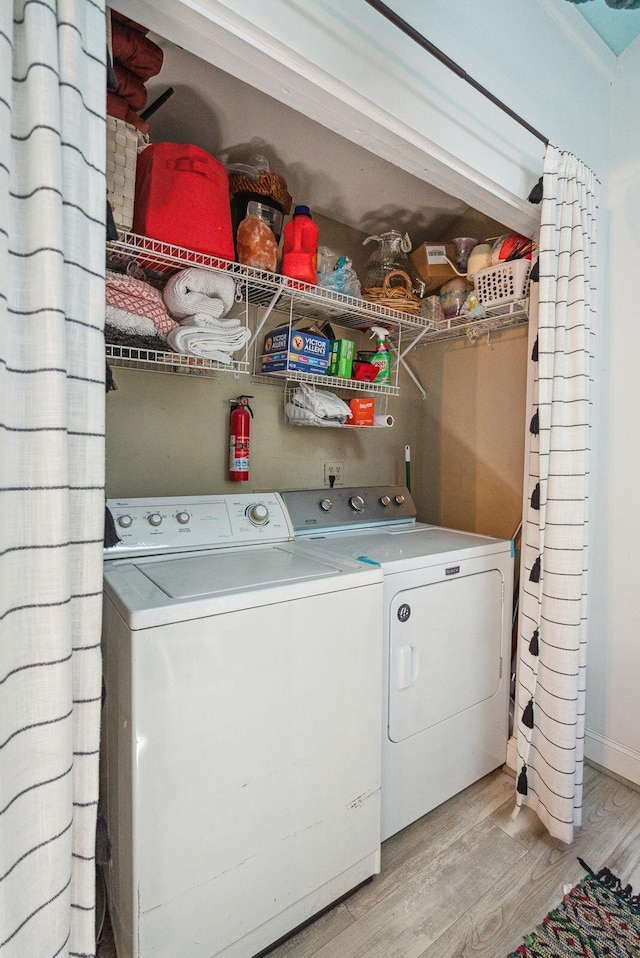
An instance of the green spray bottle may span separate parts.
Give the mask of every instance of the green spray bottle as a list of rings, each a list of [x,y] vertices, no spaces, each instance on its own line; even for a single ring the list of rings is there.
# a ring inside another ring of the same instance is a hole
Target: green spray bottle
[[[390,371],[391,361],[390,353],[386,342],[386,338],[388,334],[388,330],[384,328],[376,326],[372,326],[371,331],[376,340],[376,351],[370,362],[379,369],[374,382],[381,383],[389,383],[391,379]]]

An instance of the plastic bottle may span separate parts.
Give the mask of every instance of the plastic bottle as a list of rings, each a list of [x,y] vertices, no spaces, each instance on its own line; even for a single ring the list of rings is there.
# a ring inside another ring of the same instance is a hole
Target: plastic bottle
[[[305,206],[296,206],[292,218],[284,227],[283,236],[282,274],[286,276],[312,284],[317,284],[317,264],[318,228],[312,219],[309,208]]]
[[[377,367],[379,371],[376,376],[374,382],[383,383],[390,383],[390,373],[391,357],[386,342],[386,338],[389,331],[382,327],[372,326],[371,331],[376,339],[376,351],[370,360],[371,364]]]

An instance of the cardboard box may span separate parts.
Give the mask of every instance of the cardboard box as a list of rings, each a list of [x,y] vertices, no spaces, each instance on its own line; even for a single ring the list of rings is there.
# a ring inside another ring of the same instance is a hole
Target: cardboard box
[[[264,339],[261,370],[266,373],[289,369],[318,374],[326,374],[329,361],[329,341],[326,337],[305,331],[292,329],[288,326],[281,326],[268,333]]]
[[[355,345],[354,341],[347,339],[335,339],[331,342],[330,351],[330,356],[328,370],[328,374],[335,377],[348,379],[352,377],[354,353],[355,353]]]
[[[349,404],[351,412],[344,425],[363,426],[373,426],[374,422],[375,406],[375,400],[372,398],[366,398],[355,398],[350,400]]]
[[[424,295],[429,295],[435,292],[446,282],[456,276],[456,272],[447,261],[447,257],[455,264],[455,250],[452,243],[423,243],[412,252],[410,256],[413,268],[418,276],[425,284]]]

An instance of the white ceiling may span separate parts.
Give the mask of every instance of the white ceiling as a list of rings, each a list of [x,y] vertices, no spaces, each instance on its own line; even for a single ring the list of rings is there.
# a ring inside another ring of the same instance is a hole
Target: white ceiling
[[[640,34],[640,9],[620,9],[609,7],[604,0],[587,0],[587,2],[574,3],[576,8],[600,37],[616,55],[620,55]]]

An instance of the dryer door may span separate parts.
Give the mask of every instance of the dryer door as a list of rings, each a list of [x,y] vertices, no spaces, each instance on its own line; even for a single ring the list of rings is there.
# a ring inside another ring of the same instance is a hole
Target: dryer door
[[[400,742],[496,694],[500,686],[502,665],[501,660],[503,600],[503,577],[499,570],[493,569],[444,581],[438,581],[395,593],[390,605],[389,713],[388,734],[392,742]]]

